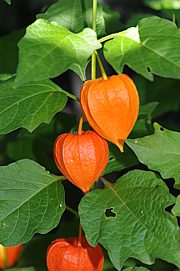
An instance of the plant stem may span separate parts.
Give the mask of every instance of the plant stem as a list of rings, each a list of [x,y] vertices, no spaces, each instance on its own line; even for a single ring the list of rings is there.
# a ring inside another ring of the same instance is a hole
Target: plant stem
[[[79,102],[80,101],[79,98],[72,94],[64,90],[62,92],[64,93],[70,98],[74,100]]]
[[[98,62],[102,75],[103,79],[105,80],[109,79],[107,77],[107,75],[104,68],[100,58],[97,52],[96,51],[96,55]]]
[[[104,178],[105,177],[100,177],[100,179],[104,184],[104,185],[112,190],[113,185],[111,184],[113,183],[111,183]]]
[[[79,121],[78,131],[78,135],[81,135],[83,131],[82,132],[83,119],[83,118],[82,115]]]
[[[79,217],[78,212],[73,209],[70,207],[66,205],[66,209],[73,214],[78,218]]]
[[[92,55],[91,68],[91,76],[92,80],[95,80],[96,78],[96,55],[94,51]],[[93,0],[93,14],[92,27],[95,32],[96,32],[96,26],[97,10],[97,0]]]
[[[97,40],[101,43],[102,43],[108,40],[115,38],[115,37],[119,36],[119,33],[115,33],[111,34],[101,38],[102,39]]]

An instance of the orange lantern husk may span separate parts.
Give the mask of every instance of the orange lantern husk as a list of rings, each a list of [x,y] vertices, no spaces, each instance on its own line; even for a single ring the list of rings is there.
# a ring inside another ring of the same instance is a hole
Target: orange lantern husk
[[[92,185],[100,176],[104,170],[107,164],[108,160],[109,151],[107,142],[102,138],[94,131],[89,131],[76,134],[67,133],[65,134],[61,134],[56,140],[54,146],[54,156],[55,162],[58,168],[66,178],[79,188],[85,193],[89,191]]]
[[[22,249],[23,245],[20,245],[12,247],[5,247],[1,245],[0,246],[0,268],[2,268],[2,269],[6,267],[12,267],[16,262],[17,261]],[[6,266],[4,266],[4,261],[6,262]],[[3,259],[6,258],[5,260]]]
[[[60,270],[67,271],[102,271],[104,260],[104,256],[101,248],[98,244],[96,247],[91,247],[87,242],[85,237],[82,237],[81,243],[79,246],[78,238],[57,239],[52,243],[48,249],[47,254],[47,266],[49,271],[56,271]]]
[[[123,152],[123,148],[124,142],[128,136],[132,129],[136,121],[138,116],[139,106],[139,98],[137,90],[135,85],[129,76],[123,74],[108,77],[106,81],[102,77],[94,80],[90,80],[86,82],[83,86],[81,90],[80,99],[82,110],[87,120],[92,128],[101,136],[107,140],[115,144],[119,147],[120,151]]]

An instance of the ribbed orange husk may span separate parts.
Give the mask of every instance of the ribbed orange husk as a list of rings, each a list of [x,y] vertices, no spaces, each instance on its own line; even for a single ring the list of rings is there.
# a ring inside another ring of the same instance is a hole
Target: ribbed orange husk
[[[108,160],[109,151],[107,142],[96,133],[93,131],[88,131],[86,132],[82,132],[82,134],[74,134],[68,133],[60,135],[56,140],[54,146],[54,156],[55,162],[57,166],[64,176],[75,185],[81,189],[86,194],[90,189],[92,185],[100,176],[104,170],[107,164]]]
[[[78,245],[78,238],[57,239],[52,243],[48,249],[47,254],[47,266],[49,271],[85,271],[83,270],[90,271],[102,271],[104,260],[104,258],[102,250],[98,244],[96,247],[91,247],[87,242],[84,236],[82,239],[81,245]]]
[[[22,249],[23,245],[20,245],[8,248],[6,247],[2,247],[4,246],[0,245],[0,268],[4,268],[5,266],[4,267],[3,256],[3,252],[4,254],[3,250],[5,250],[7,265],[7,267],[11,267],[15,264],[18,259],[20,253]]]
[[[83,86],[81,90],[80,99],[82,110],[87,120],[93,129],[101,136],[111,142],[117,145],[122,152],[124,142],[128,136],[132,129],[135,123],[138,116],[139,106],[139,98],[137,90],[135,85],[129,76],[122,74],[119,75],[115,75],[110,77],[106,80],[99,78],[95,80],[90,80],[86,82]]]

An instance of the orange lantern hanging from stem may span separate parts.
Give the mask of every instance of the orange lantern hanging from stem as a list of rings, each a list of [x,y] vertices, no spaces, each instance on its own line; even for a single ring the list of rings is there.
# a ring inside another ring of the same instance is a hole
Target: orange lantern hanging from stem
[[[104,170],[107,164],[109,151],[107,142],[95,132],[91,131],[83,132],[82,129],[82,118],[81,118],[79,126],[78,134],[70,134],[72,133],[61,134],[56,140],[54,146],[54,156],[55,162],[58,168],[66,178],[79,188],[85,193],[89,192],[92,185],[100,176]]]
[[[82,110],[87,120],[93,129],[101,136],[107,140],[117,145],[122,153],[123,147],[124,142],[128,136],[132,129],[135,123],[138,116],[139,106],[139,98],[137,90],[135,85],[130,77],[124,74],[120,74],[109,77],[100,78],[93,80],[86,81],[81,90],[80,99]]]
[[[60,270],[65,271],[102,271],[104,260],[103,252],[100,246],[92,247],[88,244],[85,237],[82,237],[80,244],[79,242],[79,238],[73,238],[62,239],[58,239],[53,242],[48,249],[47,254],[47,263],[48,271],[56,271]]]

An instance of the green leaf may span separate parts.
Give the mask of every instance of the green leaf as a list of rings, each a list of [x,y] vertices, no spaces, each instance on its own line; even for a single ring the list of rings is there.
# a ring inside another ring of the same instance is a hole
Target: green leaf
[[[139,117],[142,117],[147,116],[149,120],[150,118],[151,120],[151,116],[154,110],[155,110],[159,103],[157,102],[150,102],[152,103],[145,104],[140,106],[139,115]]]
[[[11,4],[11,0],[3,0],[10,5]]]
[[[115,145],[111,144],[109,146],[110,153],[109,156],[109,160],[107,165],[103,173],[103,175],[116,171],[118,171],[123,170],[123,169],[132,167],[138,164],[139,163],[135,155],[127,145],[125,145],[124,152],[122,153],[121,154],[119,150]]]
[[[0,74],[15,74],[18,62],[18,48],[17,44],[24,34],[25,31],[23,30],[18,30],[0,38]]]
[[[52,82],[48,80],[37,82],[31,82],[19,87],[14,88],[14,80],[13,79],[0,83],[0,134],[5,134],[22,127],[28,129],[31,133],[41,122],[49,123],[52,118],[56,113],[64,108],[66,104],[67,100],[67,96],[64,94],[62,89]]]
[[[108,251],[111,260],[117,270],[121,270],[125,260],[129,258],[135,258],[147,264],[152,264],[157,257],[176,265],[180,267],[179,235],[179,231],[176,218],[170,214],[164,211],[166,207],[174,203],[174,198],[169,192],[166,186],[154,173],[137,170],[129,172],[120,178],[115,185],[108,184],[108,188],[91,192],[82,198],[79,207],[79,212],[82,226],[89,243],[94,246],[98,242],[104,246]]]
[[[29,160],[21,160],[6,166],[0,167],[0,202],[1,206],[0,211],[0,243],[7,247],[16,245],[21,243],[25,243],[29,241],[35,233],[39,233],[44,234],[48,232],[58,225],[61,216],[65,209],[64,196],[64,191],[62,186],[58,181],[63,179],[63,177],[52,175],[41,166],[33,161]]]
[[[123,271],[148,271],[149,269],[142,267],[130,267],[123,269]]]
[[[180,195],[179,195],[176,200],[176,204],[175,205],[172,209],[172,213],[176,216],[179,216],[180,218]]]
[[[56,22],[59,26],[63,26],[67,28],[71,31],[77,33],[81,31],[87,27],[92,28],[92,6],[93,2],[88,0],[58,0],[55,4],[50,6],[45,13],[39,14],[36,18],[45,19],[51,22]],[[109,33],[109,26],[113,23],[116,28],[119,23],[119,14],[111,10],[105,5],[98,3],[97,10],[97,22],[96,20],[97,36],[101,36]]]
[[[156,10],[169,9],[180,9],[180,4],[179,0],[144,0],[144,3],[151,8]]]
[[[180,31],[175,24],[167,20],[159,18],[154,16],[143,19],[139,22],[138,26],[130,28],[125,31],[118,33],[114,39],[109,41],[105,43],[104,50],[105,58],[113,67],[120,74],[123,70],[124,65],[127,65],[135,71],[150,80],[153,80],[153,73],[163,77],[174,78],[180,79]]]
[[[41,80],[57,76],[70,69],[79,75],[83,81],[85,78],[85,69],[89,58],[94,50],[101,48],[101,44],[97,40],[95,32],[91,29],[85,29],[81,32],[77,34],[74,34],[67,29],[54,23],[50,23],[43,19],[39,19],[28,27],[25,35],[19,44],[19,65],[18,65],[16,82],[18,86],[28,81]]]
[[[146,136],[142,138],[132,139],[128,139],[126,142],[130,148],[134,151],[138,158],[140,162],[148,166],[148,168],[159,172],[164,179],[170,178],[174,178],[176,182],[175,185],[176,188],[180,188],[180,143],[179,145],[180,139],[180,133],[172,131],[162,128],[163,130],[158,128],[153,135]]]

